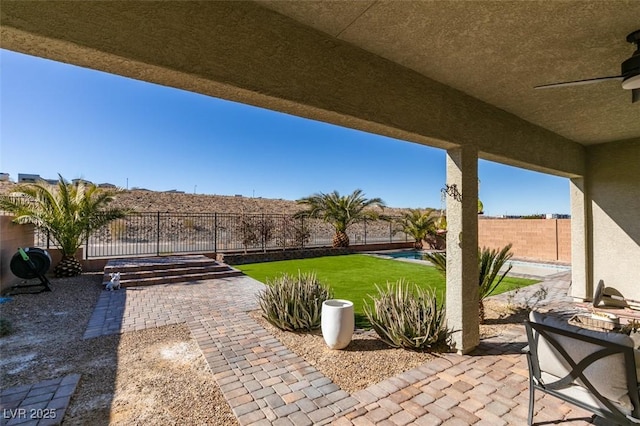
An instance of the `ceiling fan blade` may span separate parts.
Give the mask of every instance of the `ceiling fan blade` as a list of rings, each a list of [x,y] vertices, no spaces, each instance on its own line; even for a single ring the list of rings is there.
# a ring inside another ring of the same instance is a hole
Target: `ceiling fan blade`
[[[632,94],[632,103],[639,102],[640,102],[640,88],[636,89],[633,89],[631,90]]]
[[[535,86],[534,89],[543,89],[560,87],[564,87],[582,85],[597,83],[604,81],[613,80],[622,80],[624,76],[610,76],[606,77],[602,77],[590,79],[573,81],[557,83]]]

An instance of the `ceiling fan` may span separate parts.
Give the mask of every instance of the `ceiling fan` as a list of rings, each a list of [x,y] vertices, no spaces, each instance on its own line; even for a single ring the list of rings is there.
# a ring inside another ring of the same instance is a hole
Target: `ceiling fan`
[[[636,44],[636,49],[632,56],[623,62],[621,66],[621,75],[614,76],[600,77],[589,79],[564,82],[535,86],[534,89],[542,89],[571,86],[590,84],[611,80],[622,80],[622,89],[631,90],[632,96],[632,103],[640,101],[640,30],[636,30],[626,37],[627,42]]]

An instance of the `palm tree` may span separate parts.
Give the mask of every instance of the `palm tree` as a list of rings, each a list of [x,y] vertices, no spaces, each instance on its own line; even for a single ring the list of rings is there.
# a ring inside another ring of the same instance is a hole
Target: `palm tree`
[[[415,242],[413,246],[417,249],[423,249],[423,242],[429,235],[436,236],[436,217],[433,215],[434,209],[429,208],[424,210],[416,209],[411,209],[407,212],[404,212],[398,220],[400,226],[400,230],[406,234],[414,238]]]
[[[347,228],[352,224],[363,219],[377,219],[381,216],[376,212],[366,208],[371,207],[380,207],[381,209],[385,207],[385,203],[379,198],[366,199],[361,189],[356,189],[352,194],[345,196],[341,196],[338,191],[334,191],[328,194],[319,193],[297,200],[298,204],[305,205],[309,207],[305,210],[297,212],[294,217],[298,218],[302,217],[319,218],[330,224],[334,227],[336,233],[333,239],[333,247],[349,247],[349,239],[346,233]]]
[[[79,275],[82,271],[82,267],[75,255],[77,250],[91,233],[113,220],[124,217],[127,212],[121,208],[106,209],[106,205],[112,201],[114,197],[121,190],[106,190],[99,188],[92,184],[81,181],[69,183],[59,174],[59,180],[56,186],[52,186],[43,181],[39,183],[20,185],[12,196],[0,196],[0,209],[8,212],[16,216],[13,222],[20,224],[25,224],[29,223],[48,233],[61,250],[62,254],[62,260],[54,269],[55,276],[59,277]]]

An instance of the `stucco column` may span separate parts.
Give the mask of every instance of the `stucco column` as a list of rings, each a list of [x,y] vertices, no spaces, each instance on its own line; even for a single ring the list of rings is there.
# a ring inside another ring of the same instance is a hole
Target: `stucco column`
[[[591,300],[593,295],[593,288],[589,268],[589,226],[590,216],[588,212],[588,202],[586,186],[584,178],[571,178],[570,183],[571,225],[571,252],[572,274],[571,296],[576,299],[581,301],[586,300]]]
[[[478,216],[477,212],[478,202],[478,153],[475,147],[461,147],[447,150],[447,184],[456,186],[462,197],[460,201],[447,194],[447,257],[446,302],[447,316],[449,327],[456,331],[453,336],[458,353],[467,353],[473,350],[479,343],[478,275]]]

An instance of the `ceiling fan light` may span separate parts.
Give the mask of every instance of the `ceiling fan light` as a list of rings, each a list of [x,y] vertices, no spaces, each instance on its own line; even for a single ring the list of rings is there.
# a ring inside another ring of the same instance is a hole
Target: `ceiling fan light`
[[[627,78],[623,80],[622,84],[622,88],[626,90],[639,89],[640,89],[640,73],[635,75]]]

